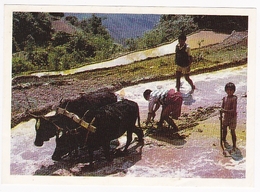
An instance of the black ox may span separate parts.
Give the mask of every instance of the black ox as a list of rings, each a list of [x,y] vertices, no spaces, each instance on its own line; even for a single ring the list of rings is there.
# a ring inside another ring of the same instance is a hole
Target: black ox
[[[101,91],[96,93],[80,95],[82,96],[81,97],[74,99],[68,99],[61,101],[58,107],[64,108],[69,111],[75,114],[80,118],[84,117],[84,113],[89,110],[98,108],[105,105],[116,102],[117,98],[115,94],[107,91]],[[36,120],[35,128],[36,132],[36,137],[34,143],[37,146],[42,146],[44,142],[57,135],[60,129],[66,127],[70,128],[71,127],[75,127],[75,122],[71,121],[71,120],[64,116],[59,114],[55,114],[54,116],[36,116],[31,114]]]
[[[96,131],[93,133],[84,128],[80,127],[75,129],[61,129],[58,137],[56,137],[56,147],[54,153],[52,157],[53,160],[59,160],[65,155],[80,148],[85,146],[88,150],[89,155],[90,165],[92,165],[93,159],[93,152],[100,147],[102,147],[104,151],[107,160],[111,160],[110,153],[110,141],[118,138],[127,132],[127,140],[123,151],[126,151],[130,144],[132,140],[132,133],[134,133],[138,136],[138,140],[143,143],[143,137],[144,135],[142,130],[140,127],[140,123],[139,108],[136,102],[124,99],[124,100],[111,104],[101,107],[95,110],[91,110],[83,117],[84,121],[89,123],[94,120],[91,124],[96,127]],[[135,124],[138,119],[138,128]]]

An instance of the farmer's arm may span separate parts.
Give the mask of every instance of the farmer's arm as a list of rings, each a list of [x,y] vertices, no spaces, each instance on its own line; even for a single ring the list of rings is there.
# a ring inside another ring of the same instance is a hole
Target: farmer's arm
[[[154,113],[159,109],[160,105],[157,101],[155,104],[155,106],[153,110]]]
[[[160,103],[159,105],[155,98],[150,98],[149,104],[148,107],[148,114],[146,122],[146,124],[148,124],[153,116],[154,119],[155,115],[155,112],[159,109],[160,105]]]
[[[224,105],[225,97],[222,98],[221,110],[223,113],[224,109]]]

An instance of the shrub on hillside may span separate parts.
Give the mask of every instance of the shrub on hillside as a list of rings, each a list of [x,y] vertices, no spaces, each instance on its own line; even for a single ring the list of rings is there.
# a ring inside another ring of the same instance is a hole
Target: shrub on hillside
[[[45,68],[47,68],[44,66],[48,66],[48,53],[47,51],[43,49],[39,49],[39,50],[34,51],[29,54],[28,59],[33,65],[37,66],[38,69]]]
[[[26,59],[18,57],[13,57],[12,60],[12,73],[13,75],[18,74],[20,74],[24,72],[32,71],[36,70],[36,67],[26,60]]]

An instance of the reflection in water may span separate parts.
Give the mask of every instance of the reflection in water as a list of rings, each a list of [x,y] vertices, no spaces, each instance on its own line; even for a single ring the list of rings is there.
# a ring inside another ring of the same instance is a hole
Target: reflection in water
[[[192,105],[193,102],[194,104],[196,100],[194,100],[192,94],[188,93],[187,94],[183,93],[182,94],[183,100],[183,104],[186,105]]]

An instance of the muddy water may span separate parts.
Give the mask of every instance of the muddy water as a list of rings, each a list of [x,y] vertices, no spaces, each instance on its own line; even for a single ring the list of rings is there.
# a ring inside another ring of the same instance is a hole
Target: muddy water
[[[138,176],[145,175],[178,177],[191,178],[197,177],[208,178],[245,178],[246,159],[245,134],[246,114],[247,72],[247,67],[243,66],[210,73],[198,75],[191,77],[196,85],[196,89],[192,95],[188,94],[190,90],[188,83],[183,80],[181,90],[184,100],[182,112],[188,112],[198,108],[198,107],[221,106],[221,99],[225,96],[224,87],[226,83],[231,81],[236,84],[236,94],[238,97],[238,118],[237,135],[238,139],[237,144],[244,157],[243,160],[235,161],[229,158],[223,158],[219,145],[219,117],[216,115],[202,122],[192,130],[184,133],[189,136],[184,140],[179,141],[164,140],[163,144],[157,141],[163,139],[157,137],[156,140],[146,138],[149,147],[142,151],[142,155],[145,156],[144,160],[139,161],[129,170],[128,175]],[[117,92],[126,98],[136,101],[140,106],[141,119],[145,120],[147,113],[147,101],[144,100],[142,94],[145,89],[167,89],[175,87],[175,80],[157,81],[156,82],[141,84],[123,89]],[[160,112],[158,112],[156,118],[159,119]],[[228,141],[231,143],[230,135],[228,135]],[[159,145],[161,147],[150,147]]]
[[[191,77],[196,87],[196,88],[193,94],[189,94],[191,89],[188,83],[182,78],[181,83],[182,85],[180,90],[183,96],[184,101],[182,110],[186,112],[199,107],[216,106],[221,106],[221,100],[225,95],[224,87],[226,83],[232,81],[236,86],[236,91],[235,93],[238,97],[238,104],[239,110],[244,112],[238,113],[240,118],[238,119],[245,119],[245,113],[244,113],[246,106],[246,99],[243,99],[247,92],[247,69],[246,65],[241,67],[238,67],[215,72],[206,73],[198,75]],[[128,87],[118,91],[117,94],[121,95],[128,99],[136,101],[139,105],[141,111],[147,111],[147,101],[145,101],[142,94],[147,89],[155,90],[156,89],[166,89],[175,88],[176,81],[175,80],[167,80],[135,85],[135,86]],[[140,114],[144,115],[142,116],[143,120],[147,114]],[[159,115],[156,116],[159,118]]]
[[[110,164],[105,160],[100,152],[95,152],[96,166],[94,171],[88,170],[88,164],[82,159],[78,159],[72,162],[68,161],[54,162],[50,159],[55,147],[55,139],[53,138],[49,141],[44,143],[43,147],[37,147],[33,144],[35,136],[34,126],[35,120],[33,119],[27,122],[20,124],[11,130],[11,140],[10,171],[11,175],[70,175],[93,176],[130,177],[160,177],[183,178],[245,178],[246,162],[246,137],[245,133],[246,125],[246,99],[245,95],[247,91],[247,66],[242,66],[217,72],[192,76],[196,89],[192,95],[187,94],[190,89],[187,83],[183,79],[181,90],[184,97],[183,111],[188,113],[199,107],[216,106],[220,105],[221,98],[225,95],[224,86],[227,82],[231,81],[235,83],[237,87],[239,123],[237,129],[238,140],[237,144],[243,155],[243,159],[238,161],[223,157],[219,144],[219,127],[218,116],[214,115],[206,120],[200,122],[195,128],[182,132],[187,137],[184,139],[171,139],[159,136],[146,136],[144,146],[140,146],[136,141],[131,144],[127,155],[117,155]],[[161,88],[174,88],[175,84],[175,80],[168,80],[149,83],[128,87],[118,91],[117,94],[137,102],[140,108],[141,120],[144,121],[147,114],[147,103],[142,96],[143,91],[148,88],[152,89]],[[124,145],[126,139],[124,135],[120,139],[120,148]],[[158,120],[159,112],[156,117]],[[229,142],[231,137],[228,137]]]

